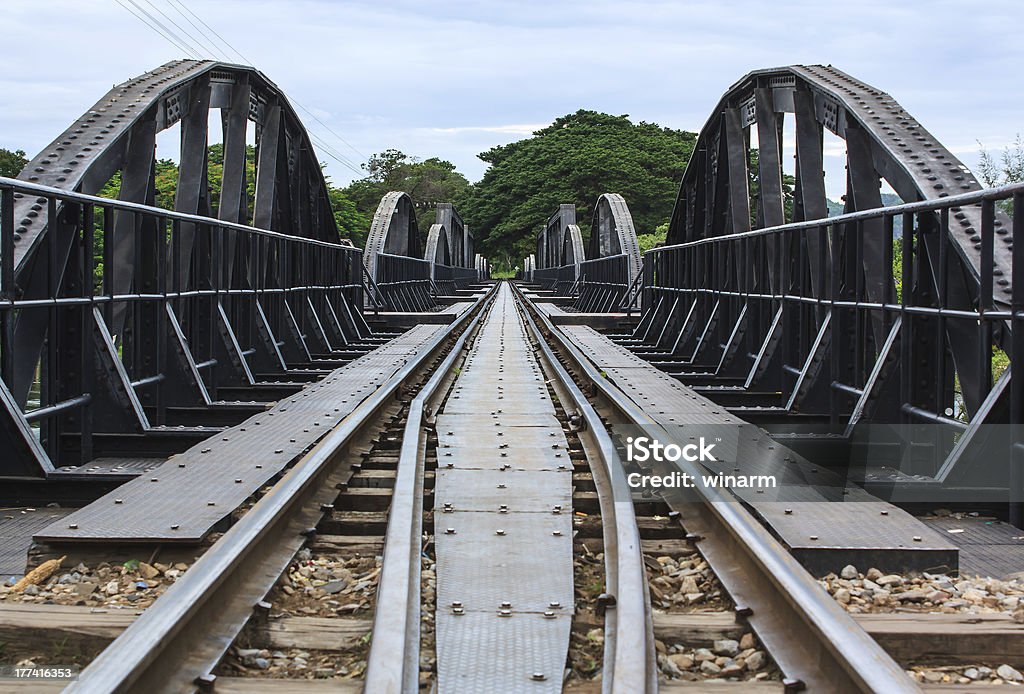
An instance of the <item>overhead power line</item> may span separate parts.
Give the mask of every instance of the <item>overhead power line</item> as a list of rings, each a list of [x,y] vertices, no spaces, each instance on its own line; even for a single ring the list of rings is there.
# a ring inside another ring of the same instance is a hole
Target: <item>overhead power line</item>
[[[243,64],[254,64],[182,0],[168,0],[168,9],[172,10],[184,20],[181,24],[162,10],[151,0],[125,0],[130,6],[119,0],[114,1],[170,43],[190,57],[199,59],[211,57],[232,62],[229,51],[238,57]],[[307,130],[311,140],[326,156],[358,175],[365,173],[358,165],[311,128]],[[303,104],[292,98],[293,103],[341,143],[365,160],[366,156]],[[175,28],[167,25],[142,6],[141,1],[145,3]],[[192,30],[182,24],[189,24]]]
[[[177,49],[182,51],[188,56],[193,58],[197,57],[194,52],[177,41],[164,31],[158,28],[156,24],[149,21],[140,13],[120,0],[115,0],[116,3],[153,31],[158,34]]]

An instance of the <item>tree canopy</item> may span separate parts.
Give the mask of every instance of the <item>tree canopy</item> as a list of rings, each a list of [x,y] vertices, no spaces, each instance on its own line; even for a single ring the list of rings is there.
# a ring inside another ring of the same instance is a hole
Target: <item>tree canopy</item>
[[[493,259],[508,254],[512,264],[534,250],[537,230],[561,203],[575,203],[580,227],[588,235],[595,201],[604,192],[622,193],[630,209],[638,234],[651,234],[670,217],[680,181],[696,140],[696,134],[644,122],[632,123],[627,115],[614,116],[585,109],[556,119],[551,125],[534,133],[533,137],[491,149],[478,156],[490,165],[480,182],[471,188],[460,208],[469,225],[478,231],[478,245]]]
[[[389,149],[372,156],[362,167],[368,172],[366,177],[354,181],[341,191],[352,202],[355,213],[365,218],[365,226],[367,230],[381,198],[389,191],[403,191],[411,196],[416,210],[418,228],[424,237],[437,216],[433,206],[439,202],[453,202],[457,204],[465,198],[469,185],[468,180],[456,170],[453,163],[434,157],[422,161],[395,149]],[[464,215],[465,211],[460,207],[459,211]]]
[[[25,151],[21,150],[12,151],[0,147],[0,176],[12,178],[16,178],[21,171],[28,162]]]

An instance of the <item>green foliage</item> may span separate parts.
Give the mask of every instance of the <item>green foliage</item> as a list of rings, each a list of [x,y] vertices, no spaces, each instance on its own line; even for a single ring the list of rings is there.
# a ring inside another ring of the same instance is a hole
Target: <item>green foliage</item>
[[[999,381],[999,379],[1010,366],[1010,358],[1004,351],[993,345],[992,352],[992,356],[991,365],[993,382]]]
[[[363,166],[368,175],[364,178],[354,181],[341,191],[352,204],[353,212],[366,222],[361,241],[355,244],[362,247],[374,213],[382,197],[390,191],[401,191],[409,194],[416,208],[417,224],[423,239],[436,219],[435,204],[439,202],[454,202],[462,215],[466,213],[460,204],[465,198],[469,185],[467,178],[456,171],[452,163],[433,157],[422,161],[395,149],[389,149],[381,153],[375,154]]]
[[[533,137],[490,149],[478,156],[490,166],[480,182],[473,186],[460,209],[472,228],[476,229],[479,248],[492,258],[505,254],[520,259],[533,251],[538,228],[561,203],[575,203],[581,229],[588,235],[595,202],[601,193],[616,192],[626,197],[638,234],[648,234],[669,218],[683,172],[697,135],[644,122],[633,124],[627,116],[616,116],[585,110],[556,119],[551,125],[534,133]]]
[[[19,149],[12,151],[0,147],[0,176],[12,178],[16,177],[28,163],[25,151]]]
[[[638,234],[637,238],[641,254],[656,247],[665,243],[670,223],[666,222],[657,226],[654,232],[649,234]]]
[[[345,190],[333,187],[328,180],[328,192],[335,220],[341,237],[348,240],[359,248],[364,248],[372,218],[372,213],[366,214],[359,209],[355,201],[348,197]]]
[[[1024,181],[1024,141],[1019,133],[1011,146],[1006,146],[1000,154],[998,164],[995,157],[981,145],[979,170],[980,175],[986,186],[991,187]]]
[[[978,142],[981,147],[979,169],[980,177],[987,187],[992,187],[1014,183],[1024,182],[1024,141],[1019,133],[1012,144],[1004,148],[999,157],[999,161]],[[1007,214],[1012,216],[1012,200],[1004,200],[996,203]]]

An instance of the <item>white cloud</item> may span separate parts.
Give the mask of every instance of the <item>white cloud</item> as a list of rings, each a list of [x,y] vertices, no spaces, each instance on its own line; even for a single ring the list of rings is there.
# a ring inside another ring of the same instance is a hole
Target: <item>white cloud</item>
[[[447,158],[474,180],[484,172],[476,153],[524,137],[561,115],[591,108],[677,128],[699,130],[726,88],[752,69],[796,63],[829,63],[892,94],[931,132],[970,161],[976,138],[993,150],[1012,140],[1021,127],[1024,93],[1009,86],[1024,54],[1017,27],[1018,3],[1012,0],[987,0],[984,5],[916,0],[897,7],[882,0],[863,0],[856,8],[807,0],[777,3],[646,0],[563,0],[421,1],[337,0],[183,0],[297,102],[302,104],[365,155],[394,146],[416,156]],[[113,85],[182,54],[111,0],[5,0],[4,81],[0,83],[0,146],[37,152]],[[345,156],[357,156],[311,118],[306,124]],[[356,174],[329,159],[328,171],[338,183]]]

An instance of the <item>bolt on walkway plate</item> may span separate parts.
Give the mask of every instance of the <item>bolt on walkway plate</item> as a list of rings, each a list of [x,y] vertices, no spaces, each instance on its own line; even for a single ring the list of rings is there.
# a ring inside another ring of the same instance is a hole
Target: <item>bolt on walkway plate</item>
[[[224,431],[125,484],[78,511],[36,533],[36,540],[55,542],[198,542],[218,523],[299,456],[306,452],[403,366],[405,362],[445,326],[427,325],[417,327],[331,373],[327,377],[239,424]]]
[[[851,563],[864,570],[872,566],[889,571],[956,569],[958,552],[955,545],[908,513],[874,497],[836,473],[823,469],[776,441],[764,430],[748,423],[659,370],[588,326],[566,326],[559,328],[596,367],[604,371],[611,382],[666,431],[666,443],[686,444],[695,438],[715,439],[718,460],[701,463],[710,474],[774,475],[779,486],[773,489],[733,488],[735,492],[783,542],[810,572],[822,575]]]
[[[560,692],[568,646],[574,599],[572,544],[572,470],[566,438],[555,414],[539,363],[532,350],[509,288],[503,285],[454,384],[452,393],[437,418],[438,454],[434,516],[437,565],[437,692]]]

